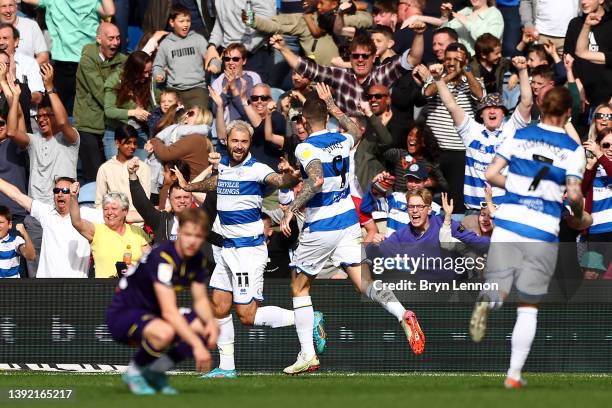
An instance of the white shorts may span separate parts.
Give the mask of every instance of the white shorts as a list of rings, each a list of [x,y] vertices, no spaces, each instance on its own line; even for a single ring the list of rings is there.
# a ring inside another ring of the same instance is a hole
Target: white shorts
[[[363,249],[361,229],[358,223],[343,230],[335,231],[316,231],[314,232],[302,231],[299,237],[299,244],[295,252],[290,266],[296,269],[298,273],[304,273],[310,276],[315,276],[320,273],[328,260],[336,267],[357,266],[361,264],[365,258],[365,253]]]
[[[268,253],[266,245],[264,244],[254,247],[232,248],[222,248],[214,251],[214,255],[216,266],[211,277],[209,286],[214,289],[232,293],[233,295],[233,302],[237,304],[249,304],[254,300],[263,301],[263,290],[264,272],[268,259]]]
[[[556,266],[558,247],[558,243],[544,242],[529,240],[529,242],[524,238],[504,229],[496,227],[493,234],[488,254],[485,278],[487,282],[497,284],[500,291],[510,293],[513,283],[517,290],[519,300],[528,303],[539,303],[542,297],[546,294]]]

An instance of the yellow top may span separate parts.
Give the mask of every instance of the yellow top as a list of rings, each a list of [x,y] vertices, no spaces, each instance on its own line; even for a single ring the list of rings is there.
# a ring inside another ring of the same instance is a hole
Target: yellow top
[[[122,262],[124,254],[128,245],[130,246],[132,254],[132,263],[137,263],[142,255],[142,247],[149,243],[149,237],[141,228],[128,224],[123,235],[121,235],[107,227],[105,224],[95,224],[95,232],[91,245],[95,266],[95,278],[108,278],[117,276],[116,262]]]

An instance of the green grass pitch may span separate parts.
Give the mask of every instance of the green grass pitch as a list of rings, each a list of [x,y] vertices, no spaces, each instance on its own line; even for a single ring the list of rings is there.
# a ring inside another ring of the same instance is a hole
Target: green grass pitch
[[[245,375],[235,380],[202,380],[193,375],[178,375],[170,377],[171,384],[179,390],[180,394],[176,396],[162,396],[138,397],[130,394],[118,375],[50,374],[31,372],[0,373],[0,407],[102,407],[106,408],[157,407],[176,408],[181,407],[238,408],[267,407],[349,408],[358,407],[380,408],[387,407],[483,407],[500,408],[553,407],[557,408],[583,406],[593,407],[610,407],[612,399],[612,376],[577,374],[526,374],[529,387],[521,390],[505,390],[502,386],[503,378],[502,374],[399,374],[395,375],[365,374],[319,374],[300,377],[290,377],[278,375]],[[74,399],[65,401],[7,401],[8,388],[61,389],[71,388],[75,391]]]

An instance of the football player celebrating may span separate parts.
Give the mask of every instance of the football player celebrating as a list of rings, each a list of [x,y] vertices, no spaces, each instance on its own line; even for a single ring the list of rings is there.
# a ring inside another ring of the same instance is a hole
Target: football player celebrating
[[[571,224],[579,230],[589,227],[593,220],[584,210],[584,202],[581,190],[581,182],[585,165],[585,150],[565,132],[564,127],[571,113],[572,98],[567,88],[557,87],[547,92],[541,105],[542,117],[541,123],[518,130],[500,145],[492,162],[485,172],[487,180],[493,185],[506,190],[504,201],[495,213],[495,228],[492,234],[485,275],[486,282],[498,290],[483,291],[474,308],[470,323],[470,335],[475,342],[480,342],[485,334],[488,312],[500,307],[514,284],[518,295],[517,317],[512,336],[510,367],[504,384],[506,388],[520,388],[526,385],[520,374],[529,353],[536,332],[538,305],[546,293],[556,265],[558,249],[558,237],[563,206],[564,191],[572,211]],[[507,167],[507,177],[501,171]]]
[[[337,267],[343,266],[359,292],[377,302],[398,319],[406,333],[413,352],[418,355],[424,351],[425,339],[414,313],[405,309],[390,290],[376,290],[367,269],[363,264],[361,231],[355,206],[349,194],[348,175],[351,148],[360,141],[361,133],[355,123],[335,105],[329,87],[319,82],[316,89],[320,97],[306,99],[302,112],[302,119],[309,136],[296,148],[296,156],[299,160],[303,173],[307,175],[302,192],[285,211],[280,230],[288,236],[292,233],[289,225],[295,213],[305,206],[306,211],[303,229],[299,238],[299,244],[291,265],[296,271],[291,282],[296,327],[301,349],[294,364],[284,369],[284,373],[292,375],[318,370],[320,364],[314,348],[312,329],[314,315],[310,293],[311,282],[329,260]],[[349,134],[331,132],[326,129],[329,111]]]
[[[177,240],[164,242],[142,257],[135,268],[130,267],[120,281],[107,312],[107,325],[114,340],[129,345],[137,345],[138,349],[122,379],[133,393],[139,395],[149,395],[158,391],[164,394],[176,394],[176,390],[168,385],[165,372],[183,360],[193,356],[198,371],[205,371],[210,367],[211,356],[207,348],[215,347],[218,335],[218,326],[208,298],[205,277],[204,255],[200,250],[204,242],[207,229],[207,218],[201,209],[189,209],[178,214],[179,227]],[[178,310],[176,293],[188,288],[192,291],[193,311]]]
[[[259,306],[264,299],[263,294],[264,271],[268,260],[268,254],[261,215],[264,191],[267,185],[275,189],[292,187],[300,181],[295,171],[283,161],[279,167],[283,173],[276,173],[268,166],[257,161],[249,152],[252,140],[253,129],[247,122],[236,120],[227,124],[227,145],[228,155],[222,159],[219,153],[209,153],[209,161],[213,166],[213,176],[200,182],[188,184],[179,171],[175,171],[181,187],[186,191],[217,191],[217,213],[220,226],[219,233],[224,237],[223,248],[215,251],[216,266],[211,279],[213,309],[219,322],[220,330],[218,345],[221,365],[207,374],[203,378],[236,378],[234,359],[234,328],[231,312],[232,302],[242,324],[276,328],[294,325],[294,311],[274,306]],[[322,314],[317,314],[317,320],[310,325],[311,334],[317,341],[320,353],[324,350],[325,343]]]

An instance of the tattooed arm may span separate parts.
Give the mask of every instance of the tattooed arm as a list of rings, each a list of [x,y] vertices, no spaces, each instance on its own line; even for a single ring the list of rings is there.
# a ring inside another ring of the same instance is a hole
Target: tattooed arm
[[[218,178],[218,174],[212,176],[204,180],[192,183],[187,182],[182,174],[176,166],[170,170],[176,175],[179,186],[185,191],[190,192],[201,192],[216,191],[217,187]]]
[[[265,182],[268,185],[277,189],[286,188],[291,188],[295,186],[299,182],[299,178],[294,177],[291,173],[285,173],[281,174],[277,173],[273,173],[266,177]]]
[[[281,157],[280,162],[278,168],[280,173],[272,173],[265,178],[265,183],[268,185],[278,189],[283,188],[292,188],[299,182],[300,178],[300,172],[289,165],[286,159]]]
[[[567,198],[573,213],[574,217],[579,220],[583,218],[584,210],[584,201],[581,189],[581,181],[579,178],[572,176],[568,176],[566,180]]]
[[[319,96],[326,104],[329,114],[336,118],[342,128],[346,129],[347,133],[351,135],[354,140],[354,144],[357,144],[360,140],[362,136],[359,128],[356,123],[351,120],[335,103],[330,90],[329,86],[323,83],[316,83],[316,89]]]
[[[308,175],[308,178],[304,180],[304,186],[302,191],[297,196],[290,206],[287,207],[280,225],[280,229],[286,236],[290,236],[291,232],[290,223],[295,213],[303,207],[318,193],[322,190],[324,180],[323,177],[323,168],[320,160],[313,160],[308,165],[305,170]]]
[[[201,192],[216,191],[218,179],[218,174],[207,179],[197,182],[187,184],[183,189],[189,192]]]

